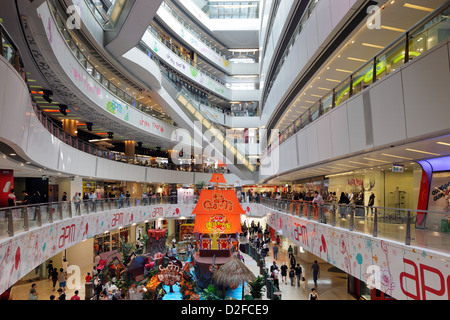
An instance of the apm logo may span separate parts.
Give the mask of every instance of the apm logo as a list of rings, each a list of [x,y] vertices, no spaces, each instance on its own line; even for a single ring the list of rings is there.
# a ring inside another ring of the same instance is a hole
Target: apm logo
[[[79,6],[75,5],[70,5],[67,9],[66,13],[70,15],[69,16],[66,22],[66,24],[67,28],[71,30],[76,29],[81,29],[81,15],[80,17],[81,10]]]
[[[381,28],[381,12],[382,8],[381,8],[377,5],[372,5],[367,8],[367,14],[369,14],[369,17],[367,18],[366,25],[368,29],[373,30],[373,29],[380,30]]]

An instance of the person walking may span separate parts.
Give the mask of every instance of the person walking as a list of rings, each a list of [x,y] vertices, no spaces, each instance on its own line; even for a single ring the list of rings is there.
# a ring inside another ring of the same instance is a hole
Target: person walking
[[[273,256],[275,260],[277,260],[278,248],[279,247],[275,244],[273,247]]]
[[[38,300],[38,292],[36,290],[36,285],[37,287],[36,283],[33,283],[31,286],[31,288],[29,294],[29,299],[27,300]]]
[[[58,280],[58,273],[57,268],[53,268],[51,271],[51,278],[53,285],[53,290],[51,291],[55,291],[56,284]]]
[[[282,282],[287,283],[287,270],[288,268],[285,262],[284,261],[281,267],[280,266],[281,272],[281,276]]]
[[[313,273],[313,278],[315,286],[317,286],[317,282],[318,278],[320,275],[320,268],[317,262],[317,260],[315,260],[311,267],[311,269]]]
[[[50,260],[46,268],[48,272],[48,279],[50,280],[53,269],[53,267],[52,260]]]
[[[66,275],[63,268],[60,268],[60,273],[59,271],[58,277],[59,285],[60,289],[65,291],[66,287]],[[58,291],[59,293],[59,288]]]
[[[317,293],[315,288],[312,288],[310,293],[309,296],[309,300],[319,300],[318,293]]]
[[[279,284],[279,273],[278,268],[275,268],[272,273],[272,275],[274,283],[274,287],[276,287],[278,291],[280,291]]]
[[[75,289],[74,296],[72,296],[70,300],[81,300],[78,294],[80,293],[78,292],[80,291],[76,290]]]
[[[375,197],[374,193],[372,192],[370,196],[369,197],[367,212],[367,215],[369,215],[369,210],[370,208],[370,212],[371,216],[373,213],[373,209]]]
[[[293,267],[291,267],[289,273],[289,275],[291,286],[295,286],[294,285],[295,272]]]
[[[294,269],[297,281],[297,286],[300,287],[300,283],[302,276],[302,268],[299,263],[298,265],[297,263],[297,265]]]
[[[58,300],[66,300],[66,295],[64,291],[60,288],[61,289],[57,289],[59,290],[57,291],[59,295],[58,298]]]

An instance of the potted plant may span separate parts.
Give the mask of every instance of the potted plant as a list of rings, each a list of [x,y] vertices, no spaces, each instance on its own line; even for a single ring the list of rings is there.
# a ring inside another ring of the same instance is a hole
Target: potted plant
[[[248,283],[248,284],[250,288],[250,293],[253,299],[256,300],[261,300],[262,298],[262,292],[266,291],[265,290],[264,285],[265,287],[265,282],[264,277],[260,276],[259,276],[252,282]]]

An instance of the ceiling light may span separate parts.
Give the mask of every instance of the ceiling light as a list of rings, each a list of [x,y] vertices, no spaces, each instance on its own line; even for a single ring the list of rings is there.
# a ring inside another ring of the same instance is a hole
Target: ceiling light
[[[366,160],[379,162],[386,163],[392,163],[390,162],[381,160],[369,158],[362,158]]]
[[[338,80],[326,78],[328,79],[325,80],[333,82],[338,82],[339,83],[342,81]]]
[[[413,149],[411,149],[407,148],[406,150],[408,151],[420,153],[427,154],[431,155],[440,156],[440,154],[433,153],[419,150]]]
[[[331,91],[331,89],[322,87],[318,87],[317,89],[329,91]]]
[[[336,71],[348,73],[352,73],[352,71],[348,70],[340,69],[336,69]]]
[[[448,146],[450,146],[450,143],[441,142],[437,142],[437,144]]]
[[[400,32],[404,33],[405,32],[407,31],[404,29],[398,28],[387,26],[382,25],[381,28],[382,29],[393,31]]]
[[[356,58],[351,57],[347,57],[347,59],[360,62],[366,62],[367,60]]]
[[[366,43],[362,43],[363,46],[371,47],[381,49],[385,48],[382,46],[377,45],[373,44]]]
[[[425,7],[423,6],[415,5],[407,3],[405,3],[404,6],[405,7],[418,10],[429,12],[431,12],[434,10],[431,8]]]
[[[381,154],[384,156],[397,158],[401,159],[410,160],[414,160],[411,158],[404,157],[388,154]]]

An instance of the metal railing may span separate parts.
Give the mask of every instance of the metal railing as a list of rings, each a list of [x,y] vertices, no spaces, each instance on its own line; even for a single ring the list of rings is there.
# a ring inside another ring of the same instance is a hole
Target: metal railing
[[[38,227],[58,221],[68,219],[79,216],[110,210],[132,207],[157,205],[164,204],[177,204],[177,197],[166,196],[164,197],[136,198],[108,198],[102,199],[58,202],[42,203],[26,205],[12,207],[0,208],[0,239],[6,237],[13,237],[17,234]]]
[[[402,242],[407,245],[425,245],[429,248],[450,252],[450,213],[436,211],[381,207],[333,203],[317,204],[310,201],[292,200],[283,200],[261,197],[258,202],[267,207],[283,213],[304,218],[324,224],[368,235]],[[423,241],[427,236],[427,242]]]

